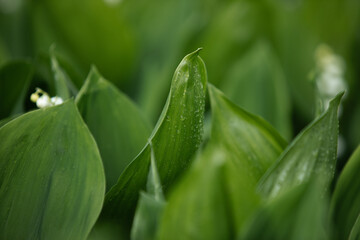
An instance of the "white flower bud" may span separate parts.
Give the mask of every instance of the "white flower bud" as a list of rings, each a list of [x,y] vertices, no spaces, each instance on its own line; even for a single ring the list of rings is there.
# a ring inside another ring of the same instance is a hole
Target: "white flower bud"
[[[45,94],[40,97],[39,98],[36,102],[37,107],[39,108],[43,108],[52,106],[52,104],[48,95]]]

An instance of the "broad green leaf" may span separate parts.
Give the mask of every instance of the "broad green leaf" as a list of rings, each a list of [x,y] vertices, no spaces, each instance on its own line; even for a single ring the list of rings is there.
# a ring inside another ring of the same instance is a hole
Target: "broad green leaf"
[[[135,42],[132,33],[123,18],[119,14],[117,9],[108,5],[104,0],[93,0],[89,1],[85,0],[74,1],[70,0],[57,1],[47,0],[41,0],[32,4],[43,17],[44,21],[49,22],[51,27],[46,30],[55,32],[52,35],[45,32],[46,36],[53,38],[51,40],[64,49],[69,56],[71,56],[82,69],[88,69],[91,64],[95,64],[104,74],[109,79],[110,79],[118,85],[124,85],[132,73],[135,59]],[[37,39],[41,39],[40,35]]]
[[[76,103],[83,118],[97,142],[102,158],[105,170],[107,187],[108,190],[114,185],[125,168],[142,149],[151,133],[151,129],[149,124],[137,107],[129,98],[122,93],[112,84],[102,77],[95,67],[93,66],[85,83],[81,89],[76,99]]]
[[[360,238],[360,214],[359,214],[353,227],[350,233],[349,240],[359,240]]]
[[[131,231],[131,240],[151,240],[155,239],[156,231],[158,227],[158,223],[164,208],[165,202],[157,169],[156,164],[155,156],[152,150],[151,159],[151,163],[147,183],[147,192],[141,192],[136,211],[133,224]]]
[[[335,224],[337,231],[336,235],[338,239],[345,239],[349,238],[349,234],[357,219],[360,213],[360,195],[359,191],[360,185],[359,173],[360,169],[360,145],[353,154],[346,165],[339,178],[337,182],[335,190],[332,199],[331,208],[333,220]]]
[[[285,147],[286,143],[273,127],[261,118],[245,111],[237,106],[225,97],[223,93],[211,85],[209,85],[209,91],[211,103],[212,115],[212,121],[211,140],[220,142],[225,145],[229,152],[238,160],[237,163],[244,174],[248,176],[248,180],[256,184],[257,182],[269,167],[274,163]]]
[[[186,240],[197,239],[211,240],[220,239],[233,239],[236,235],[238,226],[235,219],[240,217],[243,223],[251,214],[259,203],[259,199],[255,194],[255,189],[253,184],[249,184],[241,175],[238,170],[239,168],[229,152],[220,145],[209,143],[203,152],[199,154],[191,168],[170,195],[162,217],[157,239],[188,239]],[[237,200],[235,203],[233,197]]]
[[[206,68],[204,63],[198,55],[199,49],[185,57],[175,71],[169,95],[165,106],[158,122],[150,138],[154,151],[156,157],[159,174],[165,193],[170,189],[172,185],[188,166],[192,156],[202,141],[202,132],[204,113],[205,95],[207,80]],[[106,196],[104,208],[102,216],[115,219],[123,223],[124,228],[131,224],[138,197],[139,191],[145,187],[150,163],[150,147],[148,143],[142,151],[130,164],[121,175],[117,183],[109,192]]]
[[[0,72],[0,87],[1,91],[0,98],[0,119],[10,116],[14,114],[23,112],[24,98],[32,76],[33,68],[29,62],[25,61],[11,61],[13,62],[8,62],[1,67]]]
[[[287,84],[285,77],[280,64],[269,43],[265,41],[257,41],[248,52],[232,65],[220,87],[229,99],[239,106],[254,114],[261,116],[271,124],[287,139],[291,138],[290,113],[290,97],[288,93]]]
[[[254,239],[259,240],[326,240],[329,238],[326,231],[328,227],[326,219],[326,212],[327,202],[320,195],[321,190],[319,185],[315,182],[307,182],[295,187],[289,191],[275,198],[264,204],[252,218],[244,228],[242,234],[238,239],[250,240]]]
[[[261,180],[259,184],[259,190],[262,194],[271,198],[317,175],[324,175],[324,191],[327,191],[328,185],[332,180],[336,163],[337,144],[338,134],[338,108],[343,93],[340,93],[331,101],[328,110],[315,120],[300,133],[287,148],[282,154],[278,160],[267,172]]]
[[[223,93],[210,84],[209,90],[212,113],[212,125],[210,142],[214,142],[224,150],[227,160],[231,162],[233,166],[227,170],[226,177],[229,183],[228,186],[230,193],[228,199],[233,211],[234,223],[237,229],[241,226],[244,220],[243,208],[238,204],[245,201],[243,194],[236,194],[239,190],[239,181],[248,188],[254,191],[257,183],[266,170],[272,165],[279,156],[287,144],[278,133],[264,120],[241,109],[225,97]]]
[[[30,112],[19,117],[0,128],[0,228],[0,239],[85,239],[96,220],[100,212],[104,197],[105,185],[105,178],[100,156],[95,142],[77,110],[73,101],[69,100],[63,104]]]

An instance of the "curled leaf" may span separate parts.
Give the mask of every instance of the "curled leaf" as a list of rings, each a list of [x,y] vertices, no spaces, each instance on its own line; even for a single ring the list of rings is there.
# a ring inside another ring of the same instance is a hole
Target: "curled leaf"
[[[170,189],[172,185],[188,166],[192,156],[202,141],[202,131],[204,114],[205,96],[207,77],[205,65],[201,58],[198,56],[199,50],[198,50],[184,57],[174,74],[170,91],[167,101],[159,120],[150,138],[156,158],[160,177],[165,193]],[[125,227],[131,224],[137,201],[139,191],[145,188],[150,164],[150,157],[151,153],[149,144],[147,144],[142,151],[130,164],[121,175],[116,185],[107,193],[102,217],[111,218],[123,223]]]

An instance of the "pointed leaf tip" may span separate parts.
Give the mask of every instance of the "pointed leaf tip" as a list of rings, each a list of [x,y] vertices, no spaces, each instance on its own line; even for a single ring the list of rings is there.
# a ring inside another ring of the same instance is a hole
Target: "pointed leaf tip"
[[[333,178],[336,164],[336,157],[338,133],[338,120],[337,113],[341,98],[345,92],[340,92],[335,98],[331,100],[329,108],[305,128],[288,146],[271,169],[268,170],[262,178],[258,186],[259,192],[268,197],[273,198],[286,191],[290,190],[301,183],[313,178],[323,175],[323,185],[324,193],[328,192],[329,185]]]

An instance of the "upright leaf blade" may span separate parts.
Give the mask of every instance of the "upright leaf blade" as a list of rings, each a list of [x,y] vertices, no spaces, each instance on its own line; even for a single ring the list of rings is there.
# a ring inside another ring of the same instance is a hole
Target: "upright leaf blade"
[[[224,94],[209,84],[209,90],[212,112],[212,121],[211,140],[219,142],[225,145],[229,152],[234,155],[240,168],[255,184],[265,172],[269,166],[273,164],[285,147],[286,143],[276,130],[265,121],[259,117],[249,113],[235,105],[226,98]]]
[[[56,95],[60,97],[64,100],[68,99],[70,97],[70,93],[68,87],[68,85],[70,82],[69,78],[66,73],[60,66],[53,52],[53,50],[49,50],[51,51],[50,55],[51,63],[51,67],[54,75],[55,87],[56,91]]]
[[[330,238],[326,231],[327,230],[326,211],[327,202],[320,196],[321,188],[316,182],[306,182],[275,198],[264,204],[249,222],[247,226],[244,229],[239,239],[250,240],[248,239],[265,240],[301,240],[305,239],[310,240],[325,240]]]
[[[141,150],[146,143],[151,131],[150,125],[147,120],[141,113],[135,104],[126,96],[122,93],[112,84],[102,77],[95,67],[93,66],[85,83],[81,89],[76,99],[76,103],[83,118],[97,142],[102,158],[104,165],[107,183],[107,189],[110,189],[115,183],[125,168]]]
[[[360,238],[360,214],[359,214],[352,229],[350,233],[349,240],[359,240]]]
[[[133,225],[131,231],[131,240],[154,240],[156,235],[155,236],[158,226],[160,217],[161,217],[165,204],[165,200],[162,191],[161,184],[156,166],[156,162],[153,150],[151,152],[151,162],[147,184],[147,192],[141,192],[139,200],[134,219]]]
[[[231,239],[235,237],[245,221],[253,212],[259,203],[259,198],[255,193],[256,184],[262,175],[281,153],[286,143],[278,133],[270,125],[260,118],[241,109],[227,99],[221,92],[209,84],[209,89],[212,112],[212,125],[210,141],[204,151],[200,154],[189,172],[181,181],[169,198],[169,202],[165,209],[158,235],[159,239]]]
[[[337,142],[338,134],[338,116],[337,118],[338,107],[343,93],[339,93],[330,103],[330,108],[312,123],[302,132],[294,140],[287,148],[275,164],[264,176],[259,184],[259,190],[264,196],[273,197],[315,176],[320,175],[325,179],[323,184],[326,190],[333,177],[336,163]]]
[[[61,105],[38,110],[25,114],[8,123],[0,129],[0,218],[0,239],[85,239],[96,220],[100,212],[104,197],[105,183],[104,173],[100,157],[95,141],[80,116],[73,101],[70,100]]]
[[[353,154],[346,165],[338,180],[332,199],[331,209],[332,213],[333,220],[335,224],[337,230],[336,235],[338,239],[345,239],[349,238],[349,234],[355,223],[360,213],[360,195],[359,191],[360,185],[359,173],[360,169],[360,145]]]
[[[205,92],[207,81],[207,76],[204,62],[198,55],[199,49],[184,58],[176,70],[173,79],[169,95],[165,106],[158,122],[150,138],[153,145],[160,177],[165,193],[166,193],[179,176],[188,166],[192,156],[202,141],[202,133],[205,98]],[[133,160],[120,177],[117,183],[109,192],[106,197],[103,216],[113,218],[120,222],[130,225],[132,221],[133,215],[138,197],[138,192],[145,187],[150,163],[150,146],[147,144],[139,155]]]
[[[249,183],[246,179],[242,177],[238,170],[239,169],[231,155],[223,146],[211,142],[197,158],[191,168],[170,195],[167,206],[166,205],[159,229],[158,235],[158,239],[162,240],[169,239],[205,239],[209,240],[222,239],[232,239],[236,236],[238,227],[252,214],[259,202],[259,198],[255,194],[255,189],[254,184]]]
[[[207,148],[200,159],[197,160],[188,173],[181,181],[169,198],[168,204],[165,209],[163,217],[159,228],[158,240],[173,238],[174,240],[181,239],[230,239],[232,234],[232,227],[231,220],[227,206],[226,194],[223,187],[223,179],[224,157],[222,152],[217,152],[216,148]]]

